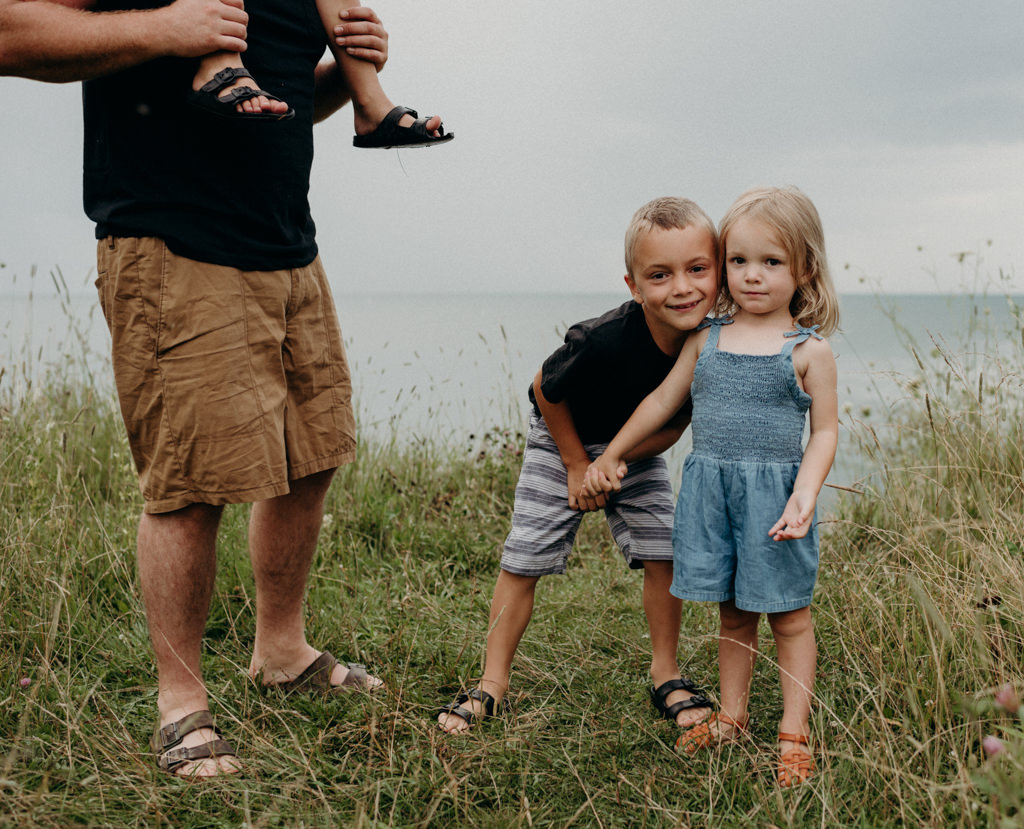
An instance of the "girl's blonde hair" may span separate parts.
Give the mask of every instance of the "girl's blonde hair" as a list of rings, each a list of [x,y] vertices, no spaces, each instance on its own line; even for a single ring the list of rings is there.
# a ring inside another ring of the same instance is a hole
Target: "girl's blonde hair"
[[[725,275],[727,238],[730,229],[740,218],[747,217],[761,221],[770,226],[776,235],[776,240],[788,255],[798,285],[790,305],[790,313],[799,325],[809,327],[817,324],[822,336],[829,336],[839,329],[838,297],[829,271],[825,250],[824,234],[818,212],[808,197],[796,187],[763,187],[749,190],[741,195],[728,210],[720,223],[719,232],[722,267],[722,287],[716,313],[733,313],[737,307],[729,291]]]

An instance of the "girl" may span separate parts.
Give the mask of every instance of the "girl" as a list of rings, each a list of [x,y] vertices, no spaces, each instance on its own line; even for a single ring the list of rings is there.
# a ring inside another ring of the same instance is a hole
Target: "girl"
[[[316,7],[328,37],[331,50],[351,92],[355,131],[354,146],[364,148],[381,148],[421,146],[449,141],[455,136],[445,132],[439,117],[422,118],[412,109],[393,105],[382,88],[377,76],[378,66],[366,59],[366,49],[359,47],[367,38],[361,35],[363,21],[379,22],[369,9],[360,8],[358,0],[317,0]],[[259,88],[237,52],[219,51],[205,56],[199,60],[189,99],[194,106],[219,115],[249,120],[285,120],[294,116],[294,110],[274,94]]]
[[[693,393],[693,452],[685,461],[673,532],[674,574],[671,593],[682,599],[719,602],[720,713],[681,734],[676,748],[690,754],[740,737],[747,727],[749,690],[761,614],[766,612],[776,644],[783,699],[777,782],[786,787],[810,778],[815,764],[808,750],[809,718],[817,649],[809,607],[817,573],[818,541],[814,521],[815,503],[835,456],[838,428],[835,360],[824,336],[838,329],[837,299],[828,270],[819,215],[810,200],[796,188],[764,188],[746,192],[730,208],[719,226],[725,275],[716,310],[727,315],[705,321],[699,335],[688,339],[671,373],[642,403],[586,474],[584,487],[593,495],[617,490],[626,467],[621,458],[672,416]],[[807,411],[811,432],[805,450],[801,447]]]

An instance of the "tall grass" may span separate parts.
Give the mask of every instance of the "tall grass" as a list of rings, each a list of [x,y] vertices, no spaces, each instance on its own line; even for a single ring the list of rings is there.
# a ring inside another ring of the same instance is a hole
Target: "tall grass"
[[[434,711],[479,674],[489,600],[518,470],[519,424],[499,424],[460,445],[384,440],[365,447],[332,487],[309,589],[308,624],[312,640],[344,659],[364,660],[386,677],[386,695],[283,699],[261,694],[244,674],[254,634],[252,585],[245,549],[247,508],[228,509],[221,534],[217,583],[205,641],[204,666],[217,722],[240,747],[246,775],[202,784],[171,779],[156,772],[145,744],[156,714],[151,657],[134,568],[134,536],[140,501],[114,401],[70,361],[27,390],[0,376],[0,820],[2,826],[866,826],[1010,826],[1023,824],[1024,736],[1003,686],[1024,687],[1024,633],[1021,336],[996,359],[983,359],[970,344],[915,344],[920,372],[906,379],[886,421],[846,421],[850,451],[862,452],[868,473],[825,519],[821,579],[814,606],[821,653],[813,728],[820,774],[805,787],[783,793],[773,784],[774,734],[782,704],[768,635],[754,676],[752,740],[707,756],[687,760],[673,753],[674,727],[655,718],[646,697],[649,651],[640,603],[640,578],[623,567],[600,519],[586,519],[569,575],[540,582],[536,614],[514,665],[511,712],[456,740],[434,729]],[[715,608],[693,604],[684,608],[683,670],[715,688]]]

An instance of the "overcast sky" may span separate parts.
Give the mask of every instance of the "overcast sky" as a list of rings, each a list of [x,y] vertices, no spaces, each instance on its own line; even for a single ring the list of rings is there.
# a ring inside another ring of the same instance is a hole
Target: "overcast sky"
[[[391,59],[382,80],[393,101],[443,116],[456,141],[430,150],[368,151],[351,147],[351,115],[343,111],[317,129],[312,203],[323,257],[338,291],[434,292],[619,291],[622,235],[634,208],[657,195],[685,195],[701,203],[716,222],[740,191],[759,184],[797,184],[815,201],[824,220],[830,258],[840,290],[931,291],[976,288],[975,276],[1017,275],[1024,266],[1024,4],[1019,0],[980,0],[975,4],[932,0],[834,2],[650,0],[642,3],[454,0],[407,4],[380,0],[376,7],[391,34]],[[93,266],[92,228],[81,212],[81,122],[78,85],[53,86],[0,77],[5,111],[0,169],[0,288],[23,281],[33,263],[44,272],[58,265],[73,286],[83,285]]]

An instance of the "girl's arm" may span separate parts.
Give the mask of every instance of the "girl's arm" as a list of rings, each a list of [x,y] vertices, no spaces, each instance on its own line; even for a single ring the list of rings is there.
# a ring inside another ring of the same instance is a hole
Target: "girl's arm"
[[[625,457],[634,458],[638,456],[638,449],[676,415],[688,400],[699,349],[699,343],[706,339],[706,335],[688,337],[676,362],[662,383],[642,401],[605,450],[588,468],[585,478],[586,490],[592,495],[619,490],[626,471]]]
[[[807,366],[802,376],[804,389],[812,398],[810,413],[810,435],[794,485],[793,490],[782,515],[768,533],[776,541],[805,537],[809,529],[817,498],[831,468],[836,452],[838,437],[837,373],[834,356],[827,342],[809,339],[798,348],[806,350]]]
[[[240,52],[245,49],[247,16],[241,0],[180,0],[162,8],[117,12],[95,12],[85,10],[94,5],[94,0],[65,0],[61,3],[42,0],[0,0],[0,75],[11,75],[51,82],[68,82],[85,80],[128,68],[159,57],[196,57],[219,50]]]

